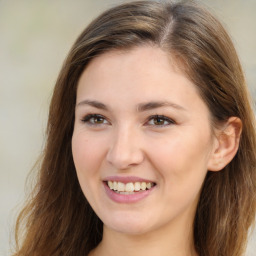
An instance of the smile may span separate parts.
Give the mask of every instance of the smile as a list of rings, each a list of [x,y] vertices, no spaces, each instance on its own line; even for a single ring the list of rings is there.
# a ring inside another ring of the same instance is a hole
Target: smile
[[[125,183],[118,181],[108,181],[106,182],[109,188],[117,193],[124,194],[131,194],[142,191],[148,190],[155,186],[155,183],[151,182],[138,182],[140,181],[135,182],[131,182]]]
[[[126,203],[124,204],[136,203],[148,197],[153,193],[154,193],[157,184],[155,182],[138,177],[132,176],[127,177],[113,176],[104,178],[103,182],[106,194],[111,200],[117,203]]]

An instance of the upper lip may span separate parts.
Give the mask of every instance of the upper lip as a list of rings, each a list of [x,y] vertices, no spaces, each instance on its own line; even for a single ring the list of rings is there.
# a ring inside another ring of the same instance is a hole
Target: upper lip
[[[151,180],[135,176],[108,176],[104,178],[103,181],[115,181],[124,183],[135,182],[147,182],[156,183]]]

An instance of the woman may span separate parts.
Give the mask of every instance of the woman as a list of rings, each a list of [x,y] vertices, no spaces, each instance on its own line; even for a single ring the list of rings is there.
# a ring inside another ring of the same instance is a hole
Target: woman
[[[255,122],[242,70],[235,50],[229,37],[219,22],[205,9],[192,2],[164,3],[142,1],[124,4],[108,10],[91,23],[81,34],[70,51],[58,78],[50,107],[47,134],[47,140],[36,187],[32,197],[20,215],[17,224],[17,241],[25,229],[24,238],[15,255],[91,255],[160,255],[241,256],[245,250],[248,230],[252,225],[256,212],[255,135]]]

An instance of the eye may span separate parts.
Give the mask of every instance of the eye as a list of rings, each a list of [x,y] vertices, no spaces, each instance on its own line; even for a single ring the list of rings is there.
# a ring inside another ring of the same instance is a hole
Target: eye
[[[161,115],[153,115],[155,116],[150,116],[147,122],[148,125],[155,126],[167,126],[173,124],[175,124],[175,121],[165,116]]]
[[[86,116],[81,120],[81,121],[85,123],[87,123],[91,125],[96,125],[109,124],[109,123],[104,116],[97,114],[90,114]]]

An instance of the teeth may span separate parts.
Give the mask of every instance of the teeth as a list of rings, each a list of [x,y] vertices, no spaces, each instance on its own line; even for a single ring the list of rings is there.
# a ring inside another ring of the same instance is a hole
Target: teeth
[[[132,183],[127,183],[125,186],[125,191],[128,192],[133,192],[134,190],[134,184]]]
[[[109,188],[113,190],[114,188],[113,182],[112,181],[108,181],[108,186],[111,187]]]
[[[146,182],[142,182],[141,185],[141,190],[146,190]]]
[[[125,184],[125,183],[114,181],[108,181],[107,183],[110,189],[116,191],[121,193],[119,194],[127,194],[132,193],[135,191],[140,191],[140,190],[144,191],[147,189],[149,189],[154,186],[154,184],[150,182],[136,182],[134,183],[130,182]]]
[[[134,186],[134,190],[137,191],[141,190],[140,189],[140,182],[135,182]]]
[[[117,191],[122,192],[126,191],[125,190],[125,184],[120,182],[118,182]]]
[[[118,189],[118,184],[115,180],[113,183],[113,189],[116,190]]]

